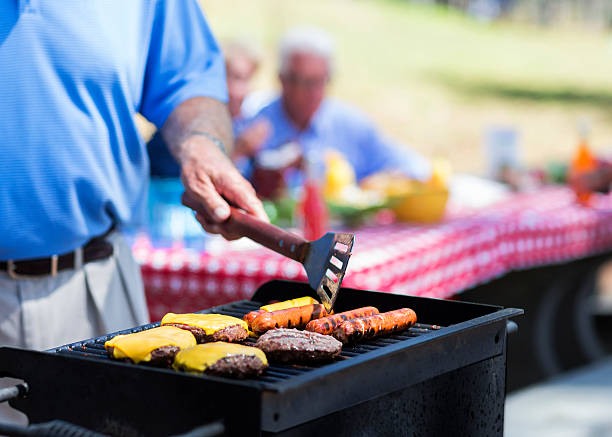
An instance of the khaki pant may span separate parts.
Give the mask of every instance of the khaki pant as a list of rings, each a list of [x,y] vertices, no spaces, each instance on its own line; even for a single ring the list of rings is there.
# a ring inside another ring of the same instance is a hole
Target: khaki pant
[[[44,350],[76,341],[87,339],[149,322],[149,318],[139,266],[132,257],[131,249],[117,231],[107,237],[114,247],[114,254],[106,259],[85,264],[81,267],[62,271],[55,276],[44,276],[32,279],[12,279],[5,272],[0,272],[0,346],[14,346],[38,350]],[[9,420],[5,403],[0,405],[0,422]],[[16,383],[7,379],[0,379],[0,387]]]

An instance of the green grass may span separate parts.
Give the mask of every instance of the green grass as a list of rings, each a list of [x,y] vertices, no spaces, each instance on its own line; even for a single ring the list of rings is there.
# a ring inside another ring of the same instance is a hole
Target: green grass
[[[582,28],[545,29],[518,23],[480,23],[457,12],[395,0],[201,0],[216,34],[222,39],[235,35],[248,35],[261,43],[266,51],[265,63],[256,85],[266,88],[275,87],[276,41],[288,27],[301,24],[315,24],[331,33],[337,44],[337,74],[333,83],[333,93],[362,107],[389,132],[429,154],[452,154],[459,143],[466,153],[455,160],[459,169],[477,170],[482,167],[479,145],[481,131],[488,123],[503,122],[515,125],[524,135],[527,162],[534,164],[567,155],[573,147],[575,119],[582,115],[590,116],[594,127],[594,143],[603,149],[612,136],[612,40],[609,34]]]
[[[474,97],[534,102],[547,104],[580,105],[588,105],[612,111],[612,88],[586,87],[582,85],[577,85],[560,83],[556,84],[541,83],[525,83],[505,81],[487,78],[474,80],[465,79],[450,75],[439,74],[435,76],[437,82],[447,86],[455,92]]]

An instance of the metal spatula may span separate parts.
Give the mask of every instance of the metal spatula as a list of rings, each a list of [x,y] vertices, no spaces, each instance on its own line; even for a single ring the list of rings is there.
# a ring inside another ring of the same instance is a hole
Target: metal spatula
[[[310,242],[299,236],[262,221],[237,209],[232,207],[230,218],[223,225],[228,232],[244,236],[276,252],[304,264],[310,286],[316,291],[327,311],[331,311],[335,302],[337,294],[346,271],[354,241],[354,235],[347,233],[328,233],[318,240]]]

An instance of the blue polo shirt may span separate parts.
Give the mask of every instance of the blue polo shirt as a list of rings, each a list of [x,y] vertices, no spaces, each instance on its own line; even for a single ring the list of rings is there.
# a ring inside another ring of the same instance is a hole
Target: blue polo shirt
[[[0,234],[0,260],[33,258],[68,252],[83,244],[92,237],[103,233],[114,223],[121,225],[134,224],[144,216],[149,167],[145,146],[133,120],[138,111],[159,127],[182,101],[197,96],[206,96],[226,101],[227,95],[223,58],[196,0],[87,0],[9,0],[0,2]]]
[[[308,127],[300,132],[289,118],[279,97],[260,110],[254,118],[266,118],[272,126],[271,133],[261,150],[277,148],[288,142],[295,141],[301,145],[304,156],[324,156],[326,148],[340,151],[354,168],[358,181],[381,170],[397,170],[413,178],[422,180],[429,178],[431,171],[430,163],[422,156],[382,134],[375,126],[369,118],[349,104],[330,98],[324,100],[313,116]]]

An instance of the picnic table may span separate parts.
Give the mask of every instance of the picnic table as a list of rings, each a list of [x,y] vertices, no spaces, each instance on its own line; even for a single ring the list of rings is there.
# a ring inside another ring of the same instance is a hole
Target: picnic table
[[[573,193],[565,187],[551,187],[532,192],[512,195],[503,201],[478,210],[451,209],[443,221],[430,225],[413,225],[401,223],[355,229],[356,241],[343,285],[347,287],[442,298],[447,298],[516,270],[561,263],[604,252],[612,248],[612,199],[607,196],[596,197],[591,208],[577,204]],[[214,251],[199,251],[180,246],[158,248],[147,236],[140,235],[132,246],[137,260],[141,265],[152,320],[157,320],[168,311],[193,311],[236,300],[248,298],[263,283],[274,278],[306,281],[305,271],[299,263],[257,246],[228,243]]]

